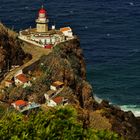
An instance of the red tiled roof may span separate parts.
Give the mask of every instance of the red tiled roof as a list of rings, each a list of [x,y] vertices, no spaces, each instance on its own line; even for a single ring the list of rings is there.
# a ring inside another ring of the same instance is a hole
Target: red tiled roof
[[[63,99],[63,97],[57,97],[53,99],[54,102],[58,104],[62,103]]]
[[[62,32],[66,31],[70,31],[72,29],[69,27],[63,27],[65,28],[60,28],[61,33]]]
[[[14,102],[16,106],[22,106],[27,105],[27,102],[22,100],[16,100],[18,101]]]
[[[16,76],[17,79],[23,83],[26,83],[28,81],[27,77],[23,74],[19,74],[21,75]]]

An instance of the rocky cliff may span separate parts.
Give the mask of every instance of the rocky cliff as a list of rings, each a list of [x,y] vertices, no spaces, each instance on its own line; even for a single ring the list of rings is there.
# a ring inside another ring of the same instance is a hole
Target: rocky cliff
[[[40,62],[33,71],[27,74],[28,78],[32,81],[32,87],[23,89],[22,87],[14,87],[9,90],[5,91],[4,99],[10,102],[14,100],[20,99],[29,100],[33,100],[40,103],[45,103],[44,95],[49,89],[51,83],[57,80],[63,81],[65,85],[63,90],[60,95],[68,99],[69,103],[74,106],[77,110],[79,115],[79,119],[83,122],[83,127],[88,128],[89,126],[96,129],[105,129],[112,130],[130,140],[140,140],[140,118],[136,118],[131,112],[125,112],[121,110],[117,107],[110,105],[107,101],[103,101],[99,103],[95,100],[92,88],[90,84],[86,80],[86,67],[84,59],[83,53],[80,47],[80,43],[78,39],[75,39],[62,43],[54,47],[53,51],[48,56],[44,55],[40,60]],[[23,64],[22,59],[25,55],[21,48],[18,48],[18,44],[13,38],[9,43],[10,37],[7,37],[8,32],[5,32],[6,36],[2,39],[1,44],[1,58],[1,68],[7,67],[7,59],[12,64]],[[17,50],[12,52],[12,45]]]
[[[21,44],[17,38],[17,34],[12,31],[8,29],[0,23],[0,69],[1,77],[10,69],[12,65],[22,65],[23,63],[23,61],[26,56],[26,55],[21,48]]]
[[[50,55],[42,57],[41,62],[46,68],[47,69],[49,69],[49,77],[47,74],[46,80],[51,82],[54,81],[59,80],[64,82],[65,83],[65,87],[62,93],[63,96],[69,99],[69,102],[76,107],[79,113],[79,119],[81,119],[84,123],[85,127],[89,127],[88,126],[92,127],[96,129],[107,129],[112,130],[130,140],[136,140],[140,139],[140,120],[133,115],[132,112],[126,112],[122,111],[119,107],[117,107],[110,105],[107,101],[103,101],[100,103],[95,102],[93,91],[91,86],[86,80],[86,68],[84,59],[82,51],[78,39],[75,39],[61,44],[55,47],[53,52]]]

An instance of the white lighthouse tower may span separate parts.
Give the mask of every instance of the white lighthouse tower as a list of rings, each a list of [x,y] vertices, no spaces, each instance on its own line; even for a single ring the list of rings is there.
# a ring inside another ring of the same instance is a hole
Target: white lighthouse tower
[[[43,8],[43,5],[42,8],[39,10],[38,19],[36,19],[36,24],[37,22],[36,26],[37,32],[41,33],[49,31],[48,30],[48,24],[49,20],[48,19],[46,10]]]

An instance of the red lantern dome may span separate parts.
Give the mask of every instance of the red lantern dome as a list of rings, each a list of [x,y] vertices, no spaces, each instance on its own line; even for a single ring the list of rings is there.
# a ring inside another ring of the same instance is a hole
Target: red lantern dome
[[[47,11],[44,9],[43,4],[40,10],[39,11],[39,17],[40,15],[42,16],[45,15],[43,16],[47,16]]]
[[[46,14],[46,10],[43,8],[42,8],[39,10],[39,14]]]

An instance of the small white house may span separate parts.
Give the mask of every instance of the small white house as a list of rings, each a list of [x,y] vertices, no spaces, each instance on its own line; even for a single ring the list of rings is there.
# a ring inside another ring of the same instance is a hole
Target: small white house
[[[64,97],[59,96],[57,97],[56,97],[52,99],[56,104],[57,105],[63,105],[64,99]]]
[[[47,106],[54,107],[58,105],[51,99],[47,101],[46,102]]]
[[[47,106],[54,107],[58,105],[64,105],[68,103],[68,100],[66,99],[64,99],[64,97],[59,96],[52,99],[49,98],[48,94],[44,94],[46,101]]]
[[[57,105],[52,99],[51,100],[48,94],[44,94],[46,101],[47,106],[53,107]]]
[[[24,74],[20,74],[14,77],[16,87],[17,86],[23,85],[23,89],[24,88],[28,86],[31,86],[31,83]]]
[[[29,104],[25,101],[23,100],[18,100],[14,102],[11,104],[16,110],[21,110],[26,106]]]
[[[64,83],[59,81],[55,81],[57,82],[53,82],[50,87],[50,89],[56,91],[63,87],[64,85]]]
[[[63,27],[65,28],[60,28],[60,31],[67,37],[73,38],[71,37],[73,37],[73,33],[71,28],[69,27]]]

